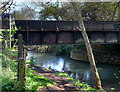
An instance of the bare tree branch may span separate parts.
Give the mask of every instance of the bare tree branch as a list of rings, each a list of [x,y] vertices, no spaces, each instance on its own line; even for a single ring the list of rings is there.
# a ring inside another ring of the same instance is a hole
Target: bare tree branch
[[[0,8],[0,9],[3,13],[9,9],[10,9],[13,3],[13,0],[8,0],[10,1],[6,2],[7,3]],[[4,3],[4,2],[3,1],[3,3]]]
[[[0,8],[1,9],[5,8],[8,4],[9,4],[10,0],[7,2],[5,2],[7,3]],[[4,3],[4,2],[3,1],[3,3]]]

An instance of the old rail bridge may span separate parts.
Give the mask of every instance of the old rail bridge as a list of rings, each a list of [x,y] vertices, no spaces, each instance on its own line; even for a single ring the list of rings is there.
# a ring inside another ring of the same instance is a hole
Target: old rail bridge
[[[77,28],[79,24],[77,23],[79,22],[67,21],[48,21],[30,20],[16,20],[15,22],[17,27],[20,28],[15,36],[15,38],[17,38],[17,34],[19,34],[19,33],[23,35],[23,39],[26,44],[28,45],[32,45],[37,44],[35,45],[48,44],[84,44],[84,40],[81,33]],[[95,22],[85,22],[85,25],[87,32],[89,38],[91,43],[94,44],[120,44],[120,22],[108,22],[99,21]]]
[[[32,20],[15,20],[16,27],[19,29],[17,32],[18,33],[13,36],[16,38],[18,38],[18,34],[22,34],[23,35],[23,39],[26,45],[34,45],[51,44],[84,44],[84,40],[82,36],[81,31],[80,31],[77,29],[79,24],[75,21],[50,21]],[[89,21],[84,21],[88,36],[90,40],[91,44],[120,44],[120,22],[110,21],[97,21],[93,22]],[[7,26],[3,26],[3,28],[5,27]]]

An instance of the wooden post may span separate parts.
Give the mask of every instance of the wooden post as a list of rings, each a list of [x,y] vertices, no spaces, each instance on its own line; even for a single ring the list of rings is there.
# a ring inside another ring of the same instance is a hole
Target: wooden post
[[[19,58],[19,68],[18,66],[19,70],[19,88],[20,90],[24,90],[25,85],[24,80],[25,75],[24,72],[25,74],[24,69],[24,59],[23,58]]]
[[[22,58],[22,54],[23,44],[22,35],[20,33],[18,36],[18,59],[21,58]]]
[[[22,35],[20,33],[18,36],[18,70],[17,79],[19,82],[19,58],[22,58],[22,47],[23,49],[22,45],[23,47],[22,42]]]
[[[23,45],[23,52],[24,64],[24,82],[26,79],[26,56],[27,56],[26,52],[25,45]]]
[[[22,54],[23,50],[23,43],[22,36],[20,33],[18,36],[18,73],[17,77],[19,78],[17,78],[19,82],[19,86],[20,90],[24,90],[25,84],[24,85],[25,72],[25,68],[24,63],[23,52]]]

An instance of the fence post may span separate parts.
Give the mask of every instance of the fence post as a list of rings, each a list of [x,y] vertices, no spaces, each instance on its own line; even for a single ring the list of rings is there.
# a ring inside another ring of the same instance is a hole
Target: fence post
[[[17,78],[19,82],[19,86],[20,90],[24,90],[25,86],[24,80],[25,74],[25,68],[24,63],[23,52],[22,54],[23,50],[23,40],[21,39],[23,39],[21,34],[19,34],[18,37],[18,73]]]
[[[23,45],[23,52],[24,64],[24,81],[26,81],[26,59],[27,53],[26,52],[25,45]]]

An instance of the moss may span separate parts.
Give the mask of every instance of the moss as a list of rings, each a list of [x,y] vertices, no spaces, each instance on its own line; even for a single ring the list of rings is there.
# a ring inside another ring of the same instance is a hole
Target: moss
[[[87,90],[91,91],[95,90],[95,89],[91,87],[87,84],[86,85],[83,81],[82,83],[76,81],[76,82],[72,84],[75,86],[80,90]]]
[[[48,68],[44,68],[47,70],[52,71],[52,69]]]
[[[64,77],[68,77],[70,76],[66,73],[58,73],[59,76],[63,77],[66,76]]]

